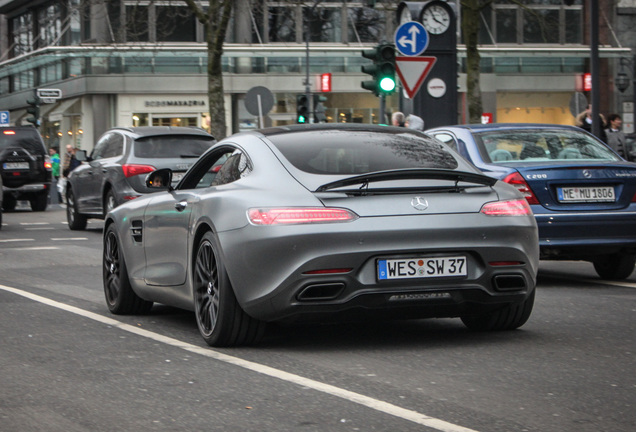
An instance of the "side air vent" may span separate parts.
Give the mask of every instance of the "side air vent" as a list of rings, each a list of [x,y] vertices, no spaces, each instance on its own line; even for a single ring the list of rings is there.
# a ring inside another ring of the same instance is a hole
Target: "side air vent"
[[[130,228],[132,237],[133,237],[134,242],[139,243],[141,243],[143,238],[143,222],[139,220],[135,220],[137,221],[132,221],[132,227]]]
[[[525,289],[526,287],[525,279],[520,275],[498,275],[493,277],[493,285],[496,291],[517,291]]]
[[[337,298],[342,293],[345,288],[345,283],[335,282],[337,283],[331,283],[315,284],[307,286],[298,293],[297,298],[300,301],[318,301],[331,300]]]

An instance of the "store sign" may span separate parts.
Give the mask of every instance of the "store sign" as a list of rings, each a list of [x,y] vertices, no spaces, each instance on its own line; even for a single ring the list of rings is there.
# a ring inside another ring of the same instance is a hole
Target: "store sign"
[[[491,113],[482,113],[481,119],[481,123],[484,124],[488,124],[493,123],[493,114]]]
[[[583,76],[583,91],[591,91],[592,89],[592,78],[591,73],[585,73]]]
[[[178,107],[189,106],[187,107],[195,106],[199,106],[203,107],[207,105],[204,100],[172,100],[168,101],[145,101],[145,107]]]
[[[332,74],[330,73],[325,73],[321,75],[320,87],[322,92],[331,92],[332,90]]]

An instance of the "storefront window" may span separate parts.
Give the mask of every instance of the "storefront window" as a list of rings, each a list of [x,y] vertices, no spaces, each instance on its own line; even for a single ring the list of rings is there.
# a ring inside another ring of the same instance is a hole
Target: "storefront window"
[[[188,117],[182,116],[180,117],[158,117],[160,118],[153,117],[152,122],[152,126],[157,126],[190,127],[197,127],[197,117]]]
[[[348,41],[361,43],[368,42],[380,42],[384,34],[385,26],[385,19],[382,12],[375,9],[359,7],[348,8],[348,16],[349,20],[348,27]]]
[[[296,8],[292,7],[271,7],[269,10],[269,42],[296,42]]]
[[[517,9],[498,9],[496,15],[496,38],[498,43],[517,43]]]
[[[38,11],[38,23],[40,31],[39,46],[43,47],[53,45],[60,45],[60,41],[62,29],[60,8],[59,4],[52,4]]]
[[[148,10],[148,6],[138,5],[126,5],[126,41],[135,42],[149,42]]]
[[[565,43],[582,44],[582,10],[565,10]]]
[[[304,25],[309,26],[310,42],[342,42],[341,29],[341,8],[326,7],[312,8],[305,7],[303,10]]]
[[[194,14],[187,7],[167,6],[156,6],[156,40],[160,42],[196,42],[196,22]]]
[[[559,43],[559,9],[533,9],[524,11],[523,38],[523,43]]]
[[[33,50],[33,21],[31,13],[27,13],[12,19],[13,39],[13,55],[17,56]]]
[[[132,116],[132,123],[133,127],[148,126],[148,113],[134,113]]]

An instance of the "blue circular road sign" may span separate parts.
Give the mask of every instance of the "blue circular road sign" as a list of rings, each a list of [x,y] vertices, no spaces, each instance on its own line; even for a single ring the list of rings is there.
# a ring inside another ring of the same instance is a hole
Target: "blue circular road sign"
[[[414,21],[410,21],[399,26],[395,33],[395,45],[400,53],[406,56],[417,56],[426,50],[429,42],[429,36],[427,31],[421,23]]]

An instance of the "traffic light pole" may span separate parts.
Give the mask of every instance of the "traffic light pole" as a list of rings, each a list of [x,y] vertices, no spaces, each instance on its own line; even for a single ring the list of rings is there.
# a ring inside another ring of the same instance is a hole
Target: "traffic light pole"
[[[386,102],[386,96],[382,93],[379,98],[380,99],[379,110],[379,124],[385,124],[386,118],[385,120]]]

